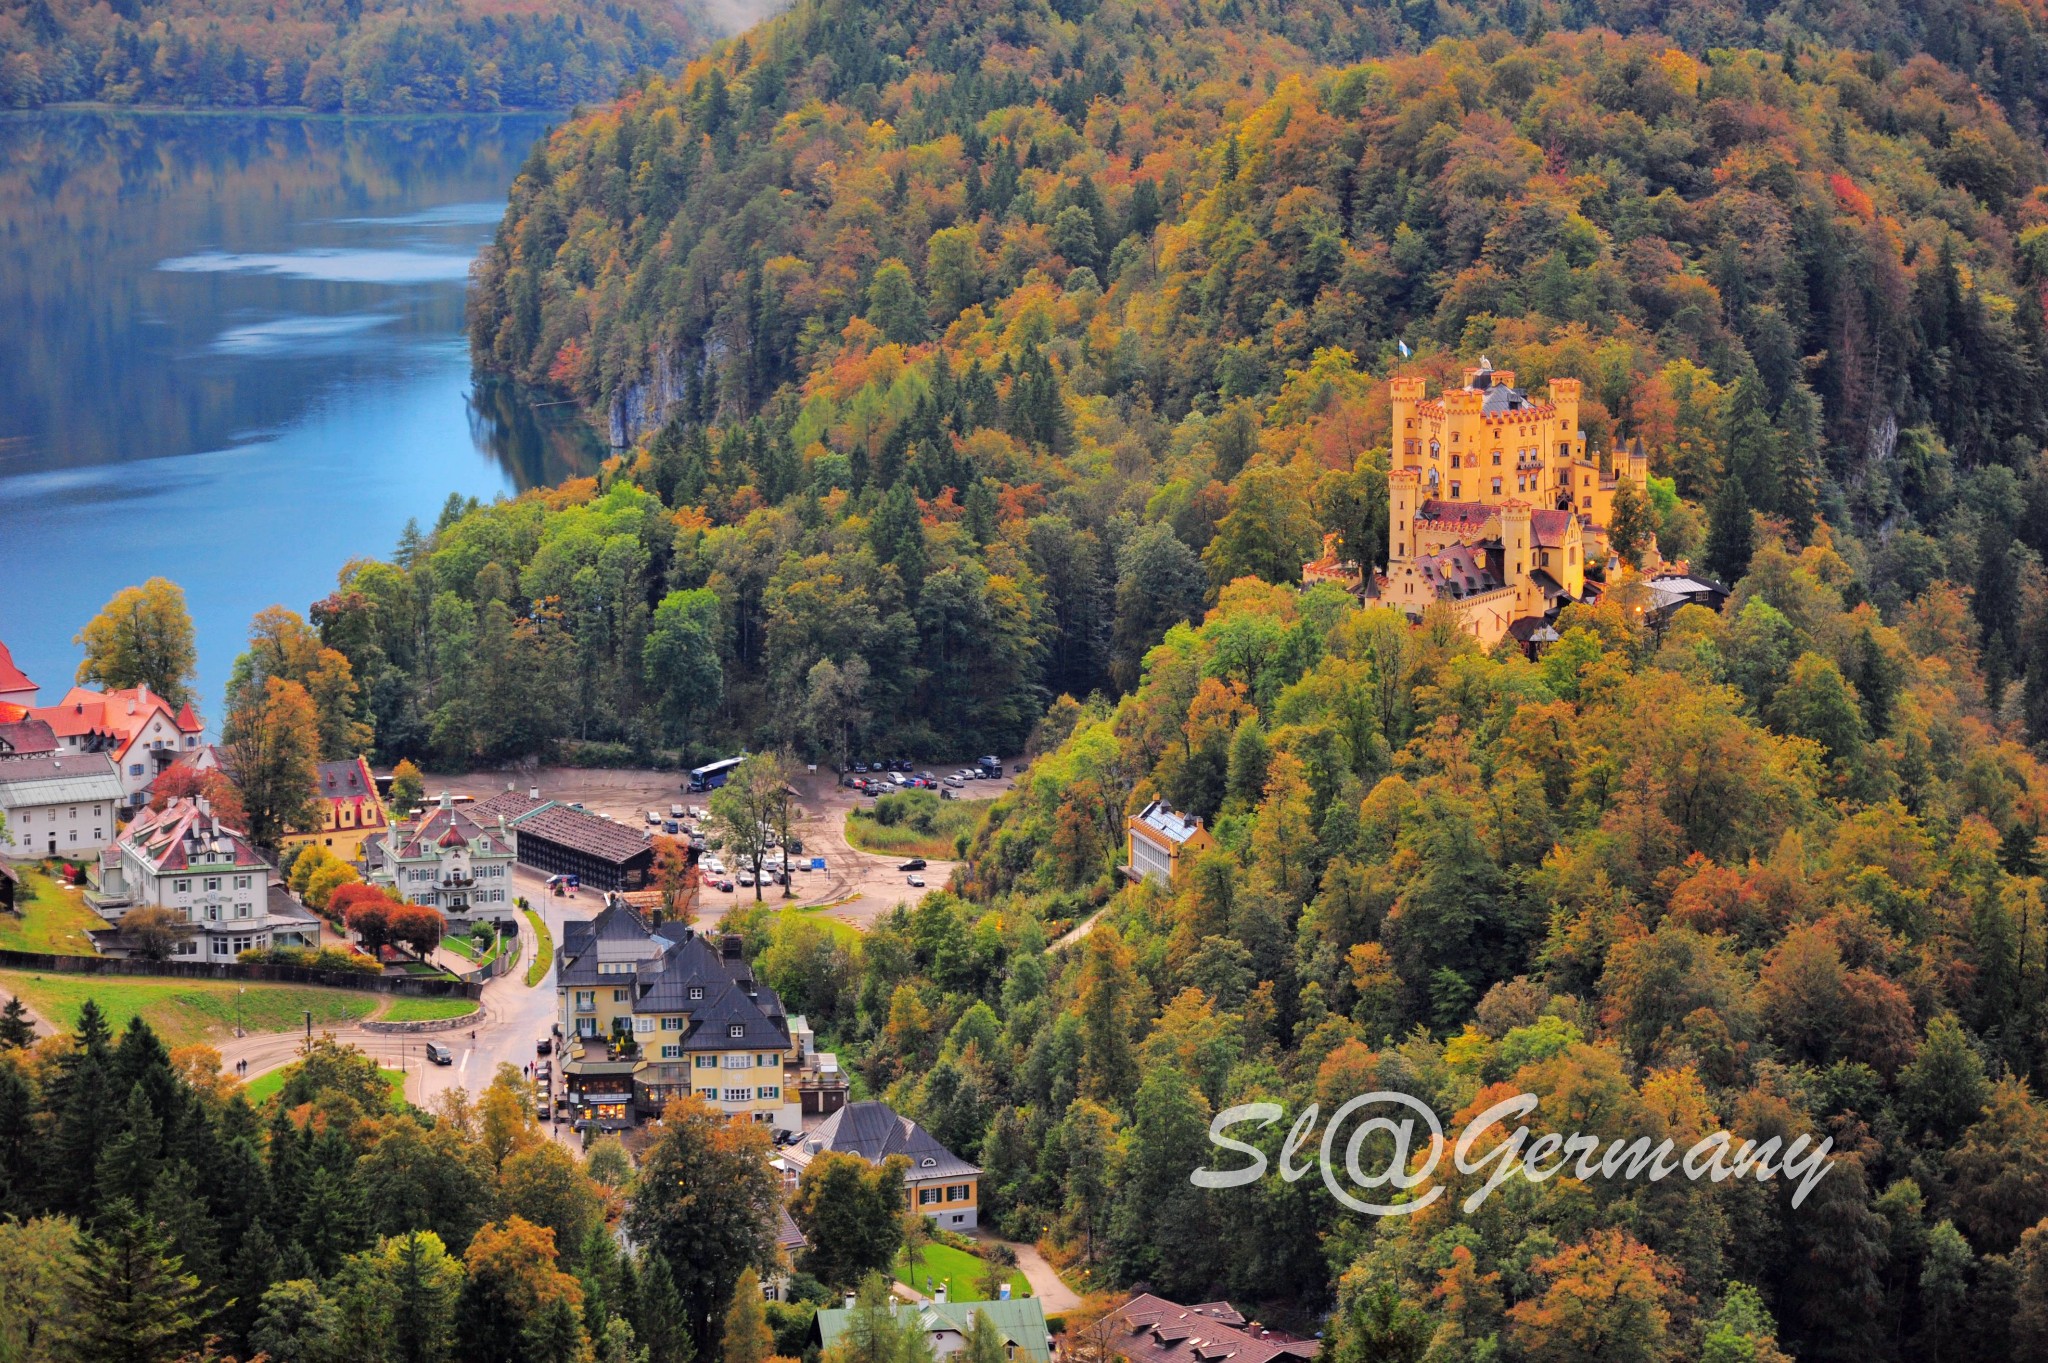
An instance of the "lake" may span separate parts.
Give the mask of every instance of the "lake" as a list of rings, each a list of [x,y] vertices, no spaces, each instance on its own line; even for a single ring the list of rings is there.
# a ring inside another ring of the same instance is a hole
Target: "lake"
[[[594,470],[602,451],[571,412],[471,378],[462,319],[467,267],[499,219],[510,180],[551,120],[538,116],[353,121],[215,114],[74,114],[0,115],[0,636],[50,704],[69,687],[81,653],[70,640],[115,590],[159,574],[183,585],[198,631],[203,716],[217,733],[225,681],[255,612],[280,602],[304,614],[349,559],[388,553],[410,517],[430,527],[450,492],[485,499]]]

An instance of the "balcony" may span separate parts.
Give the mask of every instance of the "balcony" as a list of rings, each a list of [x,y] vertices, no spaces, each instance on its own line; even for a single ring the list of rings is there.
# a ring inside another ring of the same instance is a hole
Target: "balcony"
[[[446,889],[469,888],[476,884],[474,875],[446,874],[439,878],[438,883],[439,888]]]

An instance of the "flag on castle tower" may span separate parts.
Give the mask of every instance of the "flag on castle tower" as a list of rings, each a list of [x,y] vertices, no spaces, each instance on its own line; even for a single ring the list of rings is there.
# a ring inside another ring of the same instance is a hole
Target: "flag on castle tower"
[[[1412,356],[1412,351],[1405,341],[1396,341],[1401,354],[1404,358]]]

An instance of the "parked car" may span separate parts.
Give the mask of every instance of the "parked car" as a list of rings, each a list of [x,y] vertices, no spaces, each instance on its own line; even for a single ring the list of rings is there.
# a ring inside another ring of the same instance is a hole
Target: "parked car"
[[[427,1058],[432,1063],[442,1066],[449,1066],[453,1064],[453,1057],[451,1051],[446,1047],[438,1043],[427,1043],[425,1050]]]
[[[678,820],[684,818],[686,814],[686,810],[684,805],[680,803],[675,803],[671,805],[669,813],[671,818]]]
[[[721,877],[725,874],[726,868],[721,858],[713,855],[702,858],[704,867],[712,874]]]
[[[910,887],[919,888],[924,888],[926,883],[922,875],[913,873],[907,877],[907,882]]]
[[[852,765],[854,773],[865,774],[869,769],[868,764],[864,762],[856,762]]]
[[[927,869],[927,861],[922,858],[912,858],[899,866],[899,870],[903,872],[918,872]]]
[[[1002,765],[999,759],[991,755],[978,758],[976,764],[977,768],[988,778],[997,778],[1001,776],[1003,771]]]
[[[535,1113],[536,1120],[543,1123],[551,1121],[553,1114],[549,1101],[543,1096],[536,1102]]]
[[[552,1054],[553,1048],[553,1038],[544,1037],[537,1042],[536,1053],[541,1056],[548,1056]]]
[[[673,820],[664,821],[663,828],[664,833],[671,836],[680,834],[681,830],[680,824]]]
[[[958,775],[951,775],[945,778],[944,784],[950,788],[959,789],[964,787],[964,780]]]
[[[646,820],[649,825],[658,825],[664,820],[659,810],[651,809],[647,811]]]
[[[755,882],[754,872],[742,868],[735,876],[736,883],[743,888],[752,887]]]
[[[720,879],[715,882],[716,888],[723,892],[729,893],[734,892],[735,886],[732,880],[721,877]]]

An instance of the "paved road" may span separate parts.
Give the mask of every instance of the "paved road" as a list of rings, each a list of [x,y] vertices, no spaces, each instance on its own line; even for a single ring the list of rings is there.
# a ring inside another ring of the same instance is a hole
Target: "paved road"
[[[975,1231],[976,1239],[1006,1243],[1017,1256],[1017,1268],[1030,1284],[1033,1296],[1039,1300],[1046,1314],[1053,1316],[1080,1308],[1081,1298],[1061,1278],[1033,1245],[1021,1242],[1003,1241],[983,1226]]]
[[[473,1040],[466,1028],[427,1034],[389,1034],[352,1027],[315,1031],[362,1050],[389,1068],[402,1068],[408,1076],[407,1097],[422,1106],[441,1091],[460,1086],[474,1093],[489,1084],[500,1062],[523,1068],[535,1060],[535,1041],[549,1033],[558,1013],[551,962],[547,976],[535,987],[525,985],[525,970],[535,946],[529,934],[521,964],[485,985]],[[540,876],[523,867],[516,867],[514,893],[525,896],[548,923],[554,942],[560,943],[564,921],[589,918],[602,908],[602,895],[589,891],[571,899],[547,896]],[[258,1034],[222,1044],[223,1070],[231,1072],[237,1060],[249,1060],[247,1080],[298,1058],[303,1033]],[[441,1067],[425,1062],[426,1043],[436,1041],[450,1048],[453,1064]]]

